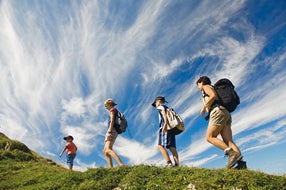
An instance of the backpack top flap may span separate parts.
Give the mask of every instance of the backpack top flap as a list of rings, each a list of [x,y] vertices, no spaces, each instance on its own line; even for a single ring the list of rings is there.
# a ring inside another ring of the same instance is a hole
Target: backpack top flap
[[[219,80],[214,84],[215,87],[222,86],[228,86],[234,88],[235,88],[235,87],[229,79],[224,78]]]

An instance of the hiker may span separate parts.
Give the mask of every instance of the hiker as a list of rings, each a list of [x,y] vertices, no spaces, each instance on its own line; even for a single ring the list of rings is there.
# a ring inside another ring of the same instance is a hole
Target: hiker
[[[159,137],[158,144],[158,148],[161,153],[166,161],[167,163],[166,167],[173,167],[173,165],[167,150],[168,149],[170,150],[173,156],[174,162],[174,166],[179,166],[179,159],[178,154],[176,148],[176,141],[174,132],[170,130],[168,132],[167,128],[168,122],[167,118],[166,113],[167,106],[165,105],[166,101],[165,102],[165,97],[161,96],[157,96],[152,105],[154,107],[158,110],[160,123],[159,125],[159,129],[158,136]]]
[[[67,142],[65,146],[59,156],[62,157],[63,153],[66,151],[67,162],[68,168],[71,172],[72,171],[73,165],[73,160],[75,159],[76,155],[77,148],[75,144],[73,142],[74,138],[73,137],[69,135],[69,136],[62,138]]]
[[[226,168],[231,168],[238,162],[242,162],[242,155],[239,149],[232,139],[232,134],[231,125],[232,119],[230,114],[228,110],[224,107],[220,105],[215,89],[211,85],[211,80],[206,76],[201,76],[196,83],[203,96],[203,102],[204,104],[200,112],[202,116],[206,113],[210,115],[205,118],[210,120],[208,126],[206,133],[206,140],[210,143],[224,151],[225,155],[229,157],[228,164],[227,162]],[[222,139],[216,137],[220,134]]]
[[[119,166],[120,167],[124,166],[124,164],[119,157],[113,150],[112,148],[118,135],[118,133],[115,128],[114,126],[115,122],[115,116],[118,111],[115,107],[117,104],[111,99],[106,99],[104,103],[105,108],[109,111],[109,119],[108,128],[104,144],[104,154],[109,168],[112,168],[113,166],[112,158],[115,159]]]

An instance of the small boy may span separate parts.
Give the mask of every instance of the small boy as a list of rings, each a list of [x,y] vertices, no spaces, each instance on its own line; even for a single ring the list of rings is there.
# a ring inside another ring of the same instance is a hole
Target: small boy
[[[66,151],[67,160],[67,164],[70,171],[72,171],[73,165],[73,160],[75,159],[76,155],[77,148],[75,144],[73,142],[74,137],[73,139],[73,137],[69,135],[69,136],[62,138],[67,142],[65,146],[59,156],[61,157],[64,152]]]

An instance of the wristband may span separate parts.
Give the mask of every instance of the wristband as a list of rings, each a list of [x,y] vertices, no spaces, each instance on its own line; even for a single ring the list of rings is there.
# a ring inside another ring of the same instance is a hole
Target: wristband
[[[111,133],[111,131],[106,132],[109,133]]]

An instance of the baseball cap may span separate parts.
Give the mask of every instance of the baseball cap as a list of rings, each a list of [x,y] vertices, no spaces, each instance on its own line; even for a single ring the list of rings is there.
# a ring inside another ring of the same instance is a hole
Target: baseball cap
[[[73,140],[74,138],[70,135],[68,136],[63,138],[64,140],[71,139]]]
[[[158,96],[158,98],[157,96],[152,104],[153,107],[156,107],[156,101],[159,100],[163,101],[165,104],[165,102],[168,103],[165,99],[166,98],[162,96]]]

